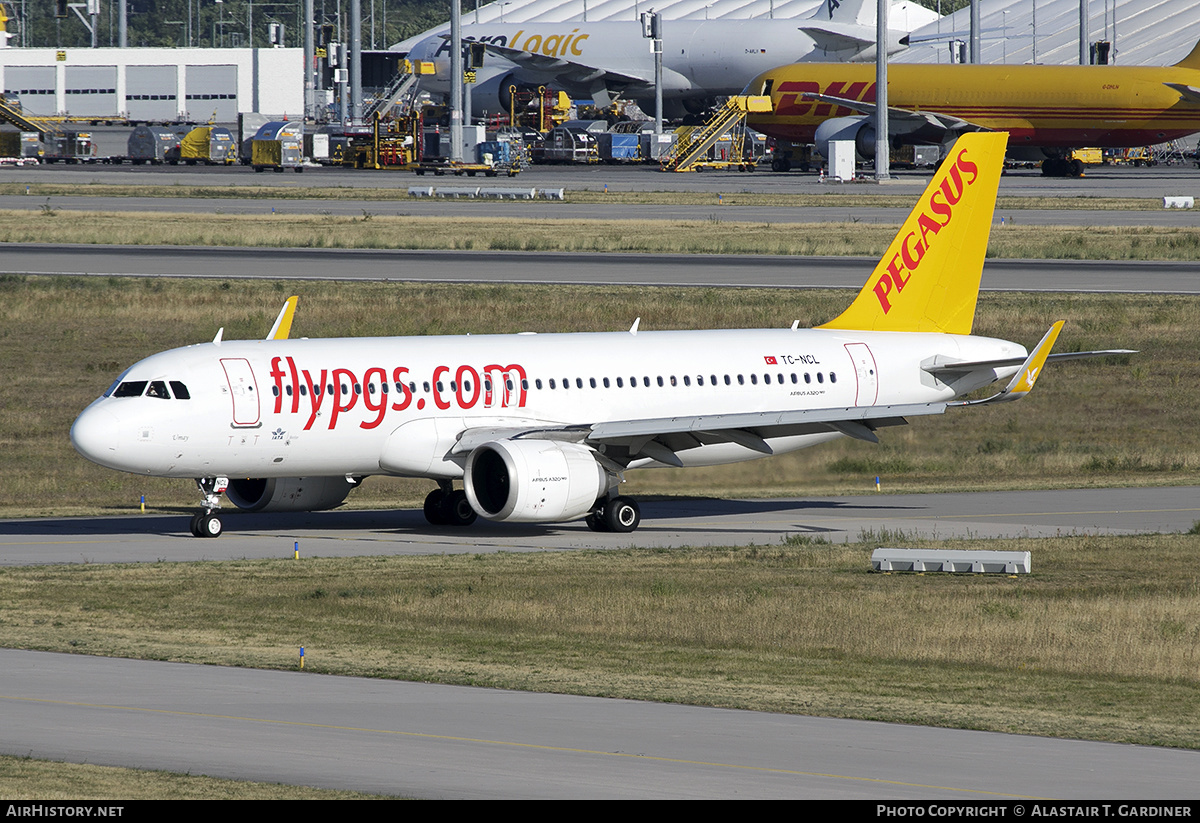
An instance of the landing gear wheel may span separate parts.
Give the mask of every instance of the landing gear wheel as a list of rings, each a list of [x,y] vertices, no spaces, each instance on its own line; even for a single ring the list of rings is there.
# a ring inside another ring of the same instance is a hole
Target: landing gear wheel
[[[608,501],[603,510],[604,523],[608,530],[617,533],[629,533],[634,531],[640,523],[640,508],[634,499],[627,497],[617,497]]]
[[[588,528],[595,532],[607,532],[608,530],[603,513],[603,509],[588,514],[585,518],[585,522]]]
[[[200,515],[197,521],[200,536],[214,538],[220,536],[223,530],[223,525],[219,516],[212,514]]]
[[[444,507],[448,514],[448,524],[457,527],[467,527],[473,524],[477,518],[477,513],[470,505],[465,491],[460,489],[444,497]]]
[[[439,526],[449,524],[449,511],[447,505],[447,496],[443,490],[439,488],[430,492],[425,499],[423,508],[424,516],[429,524]]]
[[[203,533],[200,528],[200,519],[205,515],[202,513],[198,513],[192,517],[190,523],[190,532],[195,537],[204,537]]]
[[[1080,159],[1075,159],[1070,162],[1070,176],[1078,178],[1083,177],[1085,172],[1085,168],[1083,163]]]
[[[772,160],[772,171],[777,172],[785,172],[789,171],[791,166],[789,161],[787,158],[777,157]]]

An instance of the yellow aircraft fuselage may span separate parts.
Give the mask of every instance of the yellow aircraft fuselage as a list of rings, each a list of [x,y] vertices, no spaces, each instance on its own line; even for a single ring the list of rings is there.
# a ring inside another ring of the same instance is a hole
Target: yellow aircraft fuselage
[[[1200,42],[1182,62],[1170,67],[892,64],[888,69],[888,108],[954,117],[983,129],[1010,132],[1009,147],[1131,147],[1165,142],[1200,131],[1200,100],[1190,99],[1165,83],[1173,83],[1200,89]],[[770,70],[751,81],[746,93],[771,95],[773,112],[748,116],[748,125],[770,136],[799,143],[812,143],[816,126],[828,119],[861,113],[833,103],[814,100],[806,95],[816,94],[870,103],[875,103],[875,66],[868,64],[795,63]]]

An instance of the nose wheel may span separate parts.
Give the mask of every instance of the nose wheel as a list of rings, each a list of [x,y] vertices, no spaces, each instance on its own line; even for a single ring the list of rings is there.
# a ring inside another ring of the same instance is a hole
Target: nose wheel
[[[204,498],[203,503],[203,511],[193,516],[190,523],[190,530],[193,536],[213,538],[220,536],[223,530],[223,525],[220,516],[215,513],[220,505],[220,495],[228,488],[229,482],[227,478],[222,477],[196,478],[197,485]]]
[[[220,517],[216,514],[203,512],[195,515],[191,521],[191,533],[196,537],[219,537],[223,530],[223,525]]]

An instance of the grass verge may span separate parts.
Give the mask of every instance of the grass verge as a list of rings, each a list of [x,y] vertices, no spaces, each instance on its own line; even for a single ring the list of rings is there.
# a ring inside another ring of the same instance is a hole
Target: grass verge
[[[393,249],[450,249],[508,251],[752,254],[812,256],[883,255],[898,227],[890,223],[753,223],[737,221],[737,210],[717,209],[705,220],[610,220],[379,216],[365,210],[360,217],[277,213],[254,215],[63,211],[46,202],[32,217],[29,211],[0,210],[0,243],[25,243]],[[1200,258],[1200,227],[1087,227],[1016,225],[993,226],[988,248],[988,257],[1040,259],[1159,260],[1193,261]]]
[[[0,183],[0,196],[27,196],[34,198],[73,196],[209,199],[284,200],[343,200],[383,201],[408,200],[406,185],[416,182],[418,178],[405,175],[392,178],[398,181],[397,187],[273,186],[225,181],[219,186],[90,184],[73,186],[48,183]],[[721,194],[723,204],[728,206],[823,207],[853,208],[876,207],[910,209],[913,203],[913,191],[902,194],[849,193],[836,189],[815,193],[765,193],[737,191],[737,182],[732,182]],[[1025,197],[1003,196],[997,199],[997,209],[1027,209],[1137,211],[1162,209],[1161,200],[1154,198],[1106,198],[1098,196]],[[628,205],[716,205],[716,192],[638,191],[571,189],[566,194],[569,203],[606,203]]]
[[[322,800],[381,799],[377,796],[352,792],[246,781],[229,780],[197,775],[37,760],[30,758],[0,756],[0,780],[6,801],[80,801],[118,799],[122,801],[147,800]]]
[[[869,572],[870,541],[838,547],[805,539],[743,549],[691,549],[113,565],[0,568],[0,646],[273,669],[295,669],[299,646],[306,647],[305,671],[613,697],[1193,748],[1200,746],[1200,584],[1191,562],[1200,545],[1194,534],[1020,540],[931,542],[912,537],[906,545],[1033,551],[1034,574],[1020,577],[876,574]]]

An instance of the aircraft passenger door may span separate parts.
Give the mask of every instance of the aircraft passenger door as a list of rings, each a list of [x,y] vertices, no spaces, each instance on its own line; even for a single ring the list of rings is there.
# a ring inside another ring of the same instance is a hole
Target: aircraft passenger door
[[[857,394],[855,404],[859,406],[875,405],[878,394],[878,376],[875,360],[868,346],[864,343],[844,344],[855,369],[857,382]]]
[[[260,405],[256,382],[248,360],[242,358],[222,358],[220,362],[225,372],[232,403],[233,427],[255,427],[260,425]]]

